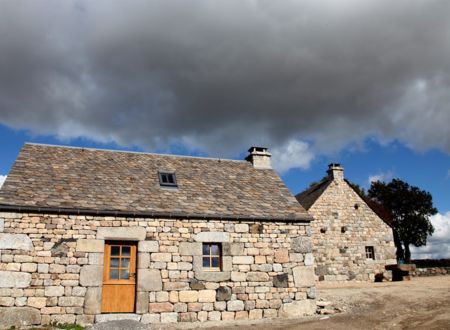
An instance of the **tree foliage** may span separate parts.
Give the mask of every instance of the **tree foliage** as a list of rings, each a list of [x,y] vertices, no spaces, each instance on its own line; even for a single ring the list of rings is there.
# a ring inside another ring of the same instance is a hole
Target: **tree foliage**
[[[394,234],[394,238],[397,249],[397,258],[410,262],[411,255],[409,246],[412,244],[417,247],[426,245],[427,237],[433,233],[434,229],[429,219],[430,216],[437,213],[437,209],[433,206],[432,197],[430,193],[409,184],[399,179],[394,179],[388,183],[378,181],[373,183],[368,191],[369,198],[383,205],[386,209],[390,211],[392,218],[392,226]]]

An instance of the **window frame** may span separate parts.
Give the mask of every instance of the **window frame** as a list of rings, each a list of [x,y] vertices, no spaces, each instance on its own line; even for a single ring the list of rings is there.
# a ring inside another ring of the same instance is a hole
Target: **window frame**
[[[136,279],[136,270],[137,242],[131,241],[123,241],[107,240],[105,243],[103,279],[103,284],[126,284],[135,283]],[[122,255],[122,251],[123,247],[130,247],[130,255],[128,256]],[[117,247],[118,245],[120,249],[119,255],[113,255],[112,252],[113,247]],[[111,266],[112,259],[119,259],[119,266]],[[121,263],[123,259],[128,259],[128,267],[121,267]],[[118,270],[118,278],[112,278],[111,270]],[[122,270],[128,270],[128,278],[122,278]]]
[[[375,251],[374,246],[365,246],[365,253],[366,259],[370,259],[375,260]]]
[[[222,264],[223,256],[222,243],[214,242],[203,242],[202,245],[202,271],[207,272],[222,272],[223,270],[223,262]],[[217,246],[220,253],[216,254],[212,254],[212,246]],[[218,258],[218,267],[213,267],[212,264],[212,260],[216,258]],[[205,258],[209,259],[209,267],[205,266],[204,265],[204,260]],[[204,248],[205,246],[209,246],[208,247],[209,254],[204,254]]]
[[[159,183],[161,187],[178,187],[177,183],[176,174],[175,172],[167,171],[158,171]],[[167,176],[167,182],[164,182],[164,176]],[[169,177],[172,177],[173,182],[169,182]]]

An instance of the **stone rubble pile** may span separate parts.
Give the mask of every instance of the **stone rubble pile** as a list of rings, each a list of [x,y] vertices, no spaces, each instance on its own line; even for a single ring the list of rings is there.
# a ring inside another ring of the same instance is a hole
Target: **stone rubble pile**
[[[333,302],[322,300],[324,299],[319,299],[317,302],[317,311],[316,309],[317,314],[324,315],[330,315],[343,312],[346,309],[342,307],[336,307]]]

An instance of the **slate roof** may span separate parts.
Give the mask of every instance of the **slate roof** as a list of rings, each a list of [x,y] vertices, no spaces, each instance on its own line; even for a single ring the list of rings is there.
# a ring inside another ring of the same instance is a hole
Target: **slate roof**
[[[295,196],[298,202],[307,210],[310,208],[326,189],[331,182],[331,180],[327,179],[323,179],[318,183],[314,184],[304,191],[300,193]]]
[[[116,151],[30,144],[25,143],[0,192],[0,210],[13,209],[22,210],[37,209],[41,211],[56,210],[79,213],[122,214],[200,218],[217,218],[303,221],[312,219],[302,206],[295,199],[273,169],[255,169],[248,161],[241,161]],[[175,171],[178,188],[162,188],[159,183],[158,171]]]

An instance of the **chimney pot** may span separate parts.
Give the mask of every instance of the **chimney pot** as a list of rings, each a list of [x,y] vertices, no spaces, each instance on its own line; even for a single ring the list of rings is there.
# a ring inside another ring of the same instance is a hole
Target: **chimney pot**
[[[262,147],[252,147],[248,149],[249,155],[244,159],[252,163],[254,168],[259,169],[270,169],[272,168],[271,163],[271,155],[268,151],[268,148]]]
[[[343,180],[344,178],[344,168],[338,163],[332,163],[328,165],[328,171],[327,171],[329,179],[334,180]]]

